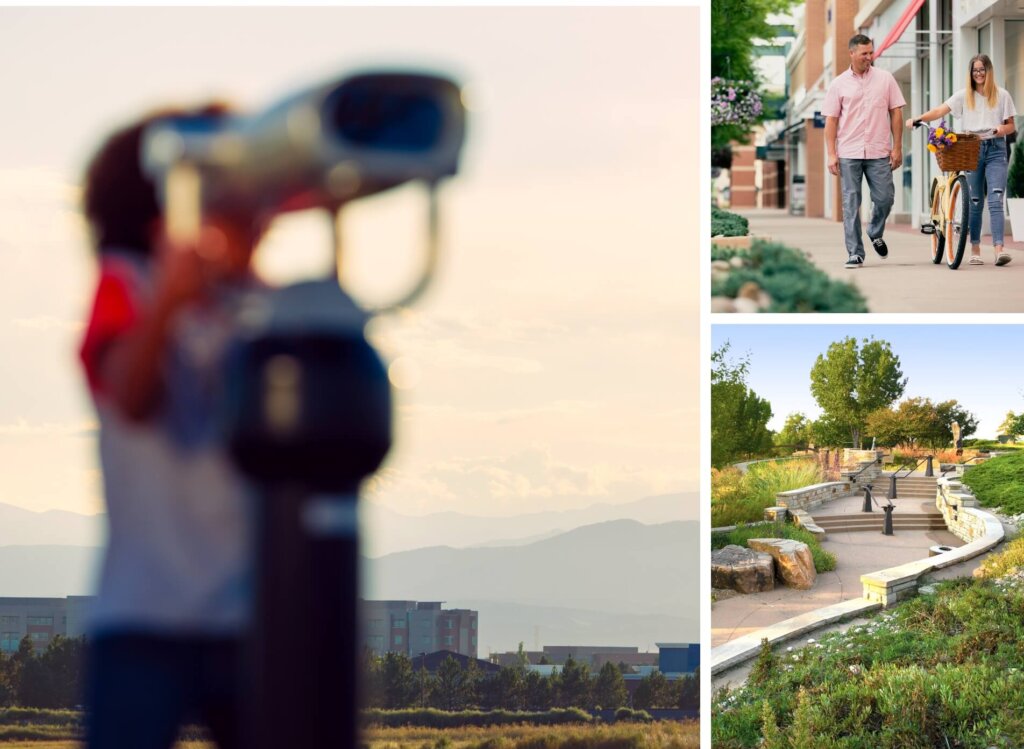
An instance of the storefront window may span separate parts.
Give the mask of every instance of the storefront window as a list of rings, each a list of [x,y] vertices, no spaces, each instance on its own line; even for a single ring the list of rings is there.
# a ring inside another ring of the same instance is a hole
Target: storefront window
[[[1024,112],[1024,21],[1018,20],[1006,20],[1004,25],[1005,31],[1005,50],[1006,68],[1004,85],[1012,97],[1019,114]]]
[[[978,29],[978,53],[983,54],[992,55],[992,25],[990,23]]]

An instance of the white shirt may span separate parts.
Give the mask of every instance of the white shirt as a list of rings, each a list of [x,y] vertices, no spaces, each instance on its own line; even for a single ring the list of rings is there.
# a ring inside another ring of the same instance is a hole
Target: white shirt
[[[987,100],[975,90],[974,99],[974,109],[969,109],[966,104],[966,89],[958,91],[944,103],[950,108],[951,115],[957,119],[959,124],[957,129],[961,131],[972,132],[995,128],[1017,114],[1012,99],[1006,90],[997,87],[996,106],[990,107]]]

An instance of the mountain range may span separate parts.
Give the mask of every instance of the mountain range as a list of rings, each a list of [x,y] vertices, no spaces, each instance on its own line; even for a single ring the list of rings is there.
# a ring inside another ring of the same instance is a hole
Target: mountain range
[[[418,537],[452,541],[363,558],[363,597],[377,599],[444,601],[448,607],[473,608],[480,612],[480,649],[514,650],[520,640],[530,647],[538,639],[544,644],[634,645],[652,647],[655,642],[697,641],[699,582],[698,523],[694,520],[645,523],[634,519],[613,519],[571,527],[571,523],[627,510],[654,519],[680,512],[681,494],[624,505],[608,505],[567,512],[547,512],[511,518],[484,518],[442,513],[414,518],[399,516],[364,523],[364,527],[388,540],[379,546],[400,548]],[[100,557],[106,517],[53,511],[40,514],[0,503],[0,596],[58,597],[91,593]],[[419,524],[417,535],[404,524]]]

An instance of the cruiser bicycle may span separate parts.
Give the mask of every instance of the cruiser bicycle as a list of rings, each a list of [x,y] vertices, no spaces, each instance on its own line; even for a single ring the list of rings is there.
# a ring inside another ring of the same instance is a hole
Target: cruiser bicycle
[[[981,136],[973,133],[957,133],[956,143],[934,153],[943,175],[932,180],[929,192],[930,220],[921,226],[921,233],[931,235],[931,255],[933,264],[938,264],[944,260],[950,269],[957,270],[963,259],[969,233],[970,219],[969,191],[966,174],[976,168],[980,151]],[[926,126],[922,120],[914,120],[914,127]]]

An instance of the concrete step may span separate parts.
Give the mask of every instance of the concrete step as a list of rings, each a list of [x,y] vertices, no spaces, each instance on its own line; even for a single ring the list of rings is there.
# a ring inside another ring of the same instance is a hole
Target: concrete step
[[[850,514],[815,518],[815,523],[827,533],[852,532],[875,530],[881,531],[884,521],[884,513],[880,512]],[[896,511],[893,516],[893,529],[912,530],[945,530],[946,526],[942,515],[938,513],[900,513]]]

